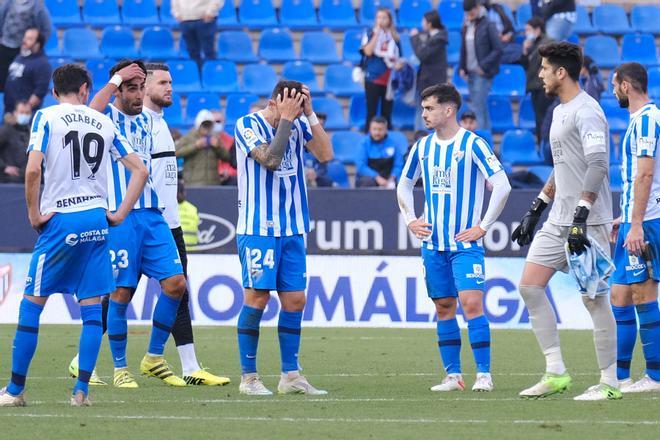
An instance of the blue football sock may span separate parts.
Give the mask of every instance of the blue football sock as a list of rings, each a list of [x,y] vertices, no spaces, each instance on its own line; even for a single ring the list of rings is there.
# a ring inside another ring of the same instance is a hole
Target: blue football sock
[[[102,312],[102,304],[80,306],[82,321],[82,329],[80,338],[79,355],[79,373],[77,382],[73,390],[74,395],[78,391],[82,391],[86,396],[88,393],[88,387],[90,378],[95,366],[99,353],[103,335]]]
[[[243,374],[256,373],[256,358],[258,346],[259,332],[260,322],[264,311],[259,309],[243,305],[238,318],[237,333],[241,367]]]
[[[460,354],[461,348],[461,335],[457,320],[454,318],[447,320],[441,320],[437,321],[438,346],[443,365],[447,374],[461,374]]]
[[[490,373],[490,332],[489,323],[486,317],[483,315],[476,318],[471,319],[467,321],[468,325],[468,334],[476,365],[476,369],[478,373]]]
[[[639,319],[640,327],[640,336],[643,346],[643,351],[646,361],[646,374],[652,379],[656,381],[660,381],[660,311],[657,300],[644,304],[635,305]]]
[[[154,311],[152,331],[148,350],[148,354],[158,356],[163,356],[165,345],[170,335],[172,327],[175,321],[180,301],[180,299],[175,299],[170,297],[163,292],[161,292]]]
[[[622,380],[630,378],[630,373],[631,361],[637,337],[637,318],[634,305],[625,306],[621,307],[612,305],[613,313],[616,321],[617,329],[617,379]]]
[[[38,339],[39,323],[40,315],[44,307],[23,298],[20,306],[18,324],[13,344],[12,367],[11,378],[7,386],[7,390],[11,395],[18,396],[24,390],[26,378],[30,363],[36,350]]]
[[[110,299],[108,308],[107,323],[108,340],[112,355],[115,368],[127,368],[126,354],[127,340],[127,331],[128,327],[127,323],[126,314],[128,303],[122,303],[116,302]]]
[[[298,355],[300,347],[301,331],[301,325],[303,312],[292,312],[281,310],[279,315],[278,328],[278,332],[280,347],[282,371],[284,373],[292,371],[298,371],[300,368],[298,362]]]

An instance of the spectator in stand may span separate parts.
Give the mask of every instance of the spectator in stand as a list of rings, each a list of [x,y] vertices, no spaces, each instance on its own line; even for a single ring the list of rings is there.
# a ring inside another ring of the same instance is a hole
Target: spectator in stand
[[[357,176],[356,187],[376,187],[393,189],[403,169],[405,149],[398,145],[393,139],[388,136],[388,124],[386,119],[380,116],[376,116],[370,121],[369,134],[365,136],[361,146],[361,150],[356,161]]]
[[[515,33],[515,29],[511,20],[502,6],[494,0],[483,0],[487,12],[487,16],[490,22],[494,23],[500,35],[500,39],[502,50],[501,64],[511,64],[515,63],[519,60],[521,53],[521,45],[514,41]]]
[[[466,130],[473,132],[477,131],[477,118],[475,113],[471,110],[467,110],[461,115],[460,122],[460,126]]]
[[[202,51],[204,55],[204,60],[216,59],[215,38],[217,27],[216,21],[219,11],[223,4],[223,0],[171,0],[171,11],[173,16],[180,24],[182,36],[185,42],[189,56],[192,60],[196,61],[201,71],[203,62]]]
[[[30,122],[32,114],[30,105],[25,101],[20,101],[16,103],[13,115],[13,123],[7,123],[0,127],[0,182],[7,183],[19,183],[23,182],[27,163],[27,156],[25,153],[30,137]]]
[[[538,75],[541,67],[541,58],[538,52],[539,47],[552,41],[545,35],[543,19],[537,17],[533,17],[527,21],[525,28],[525,40],[523,44],[523,49],[521,63],[526,70],[526,92],[531,94],[531,99],[535,114],[537,143],[541,145],[542,137],[541,133],[544,118],[546,113],[555,98],[547,96],[543,88],[543,85]]]
[[[420,130],[424,128],[424,124],[421,116],[422,112],[420,95],[423,90],[428,87],[440,83],[445,83],[447,80],[447,60],[446,47],[448,43],[448,32],[442,23],[439,15],[436,10],[432,10],[425,13],[422,20],[422,33],[415,28],[410,31],[411,41],[414,52],[420,63],[419,69],[417,74],[416,95],[416,106],[415,129]]]
[[[330,187],[334,186],[334,182],[327,174],[327,163],[320,163],[310,152],[305,152],[304,156],[306,181],[309,186],[326,187]],[[318,111],[316,114],[320,124],[324,129],[327,119],[327,114]]]
[[[585,55],[583,59],[583,66],[580,73],[580,85],[587,93],[597,101],[600,101],[601,96],[605,89],[603,82],[603,79],[595,62],[591,57]]]
[[[5,112],[9,113],[13,112],[16,102],[21,101],[27,101],[30,105],[33,112],[40,108],[44,98],[48,92],[51,73],[51,66],[43,50],[45,42],[45,37],[36,27],[26,30],[23,40],[20,53],[10,65],[8,75],[4,97]]]
[[[221,144],[230,155],[230,160],[228,161],[220,158],[217,162],[217,169],[221,185],[232,186],[237,186],[237,173],[236,154],[233,136],[225,131],[224,126],[225,116],[223,112],[219,110],[213,110],[212,113],[214,120],[214,134],[219,137]]]
[[[573,26],[577,20],[576,7],[575,0],[543,0],[542,13],[542,18],[544,19],[546,32],[549,38],[558,41],[566,40],[572,33]]]
[[[401,52],[400,41],[393,18],[392,10],[385,8],[379,8],[376,14],[374,27],[369,33],[365,33],[360,51],[363,56],[362,64],[365,75],[365,91],[367,108],[366,127],[368,128],[371,120],[377,113],[379,103],[382,115],[391,125],[391,116],[393,104],[393,93],[390,86],[390,79],[392,70],[396,65]]]
[[[36,28],[44,37],[44,41],[48,40],[51,30],[51,19],[43,0],[6,0],[0,4],[0,92],[4,92],[9,66],[20,51],[24,36],[27,29]]]
[[[215,119],[211,111],[207,110],[201,110],[195,120],[195,128],[176,142],[176,156],[184,158],[183,175],[187,184],[195,186],[220,185],[222,181],[218,172],[217,160],[221,159],[227,162],[231,162],[231,155],[223,145],[219,137],[214,133]]]

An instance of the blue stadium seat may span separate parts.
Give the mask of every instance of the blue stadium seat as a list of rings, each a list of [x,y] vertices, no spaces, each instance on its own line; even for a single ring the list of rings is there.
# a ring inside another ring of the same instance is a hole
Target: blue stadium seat
[[[124,24],[136,27],[154,26],[159,24],[159,16],[155,0],[123,0],[122,7],[122,19]]]
[[[317,112],[321,112],[327,114],[327,120],[325,126],[326,130],[344,130],[349,128],[348,122],[346,120],[341,104],[335,98],[316,98],[314,101],[314,107]]]
[[[260,96],[270,96],[275,86],[278,81],[278,77],[274,70],[270,65],[260,64],[252,64],[244,66],[243,75],[243,90],[248,93],[254,94]]]
[[[141,55],[145,58],[151,60],[161,60],[170,59],[178,57],[178,54],[175,48],[174,36],[168,28],[159,26],[145,28],[141,36],[140,45]]]
[[[171,9],[171,0],[161,0],[159,9],[159,13],[160,21],[161,25],[166,26],[172,29],[178,29],[179,25],[175,18],[172,16]]]
[[[260,58],[271,63],[276,63],[299,59],[294,50],[294,45],[292,35],[288,30],[279,28],[273,28],[262,31],[260,36],[258,53]]]
[[[629,121],[629,112],[625,109],[621,108],[616,99],[601,99],[600,104],[605,114],[611,131],[617,133],[622,133],[626,131]]]
[[[591,56],[599,68],[612,68],[621,63],[621,59],[619,53],[619,48],[615,39],[611,36],[595,35],[586,38],[584,42],[584,54]]]
[[[475,129],[475,134],[482,138],[483,140],[487,142],[491,149],[494,149],[495,146],[492,134],[490,131],[477,129],[476,131]]]
[[[377,9],[381,7],[385,7],[389,9],[394,13],[395,8],[393,0],[362,0],[361,4],[360,13],[360,21],[361,25],[366,26],[373,27],[375,17]],[[394,16],[395,21],[397,16]]]
[[[462,2],[456,1],[443,1],[439,3],[438,10],[444,25],[450,30],[460,30],[462,26],[464,13],[462,5]]]
[[[656,5],[634,5],[631,10],[631,22],[633,30],[637,32],[660,34],[660,6]]]
[[[490,94],[497,96],[504,96],[513,97],[520,99],[525,96],[526,73],[522,66],[518,65],[507,65],[505,64],[500,66],[499,73],[495,76]]]
[[[580,44],[580,42],[578,34],[574,33],[573,33],[565,40],[568,42],[578,45]]]
[[[316,29],[320,27],[316,13],[313,0],[283,0],[280,9],[280,20],[283,26],[293,29]]]
[[[227,59],[239,63],[250,63],[258,61],[253,49],[252,41],[247,33],[243,31],[225,31],[219,33],[218,46],[218,50],[217,57],[223,59]]]
[[[360,146],[364,140],[364,135],[353,131],[338,131],[333,133],[331,139],[333,147],[335,159],[345,164],[350,164],[354,165],[357,157],[360,152]]]
[[[283,66],[282,75],[283,79],[299,81],[308,86],[312,94],[319,94],[324,92],[319,85],[316,76],[313,65],[306,61],[292,61],[287,63]]]
[[[459,74],[459,68],[457,64],[453,69],[453,73],[451,81],[457,89],[462,96],[465,97],[469,94],[467,83]]]
[[[584,6],[578,5],[576,9],[577,20],[573,27],[573,32],[580,35],[588,35],[595,34],[597,31],[595,27],[592,23],[588,11]]]
[[[650,34],[627,34],[623,36],[621,56],[623,62],[635,61],[645,65],[654,65],[658,63],[658,59],[656,55],[656,48],[654,36]],[[658,26],[660,26],[660,22],[658,22]]]
[[[537,153],[535,136],[528,130],[515,129],[506,131],[502,137],[501,154],[503,161],[508,162],[515,166],[518,165],[538,165],[542,164],[542,159]]]
[[[493,132],[503,132],[514,128],[512,107],[509,99],[505,97],[491,96],[488,100],[489,111],[491,122]]]
[[[274,8],[270,0],[242,0],[242,1],[239,11],[240,23],[251,28],[260,28],[277,26],[278,24]]]
[[[528,167],[528,171],[538,177],[541,181],[546,182],[550,175],[553,170],[553,167],[548,165],[536,165]]]
[[[525,129],[533,131],[536,129],[536,125],[535,114],[530,95],[526,95],[522,100],[520,104],[519,111],[519,119],[518,128]]]
[[[399,34],[400,40],[400,46],[401,54],[400,54],[402,58],[410,58],[414,56],[414,51],[412,47],[411,38],[409,32],[402,32]]]
[[[458,64],[460,57],[460,52],[462,41],[460,32],[456,31],[450,31],[448,37],[448,45],[446,46],[447,56],[447,60],[448,64]]]
[[[100,50],[106,58],[137,58],[138,54],[135,45],[135,41],[131,29],[120,26],[112,26],[104,29],[101,37]]]
[[[525,26],[527,22],[532,16],[531,6],[529,2],[519,3],[516,13],[515,27],[519,31],[524,31]]]
[[[328,66],[325,72],[324,89],[328,92],[340,97],[356,95],[357,94],[364,93],[363,85],[355,83],[352,79],[352,73],[353,67],[345,64],[335,64]]]
[[[354,95],[351,99],[349,105],[349,122],[351,127],[356,128],[360,130],[364,130],[367,112],[366,111],[366,99],[363,93],[362,95]]]
[[[50,36],[46,42],[44,49],[47,56],[52,57],[60,56],[61,52],[58,35],[57,29],[53,27]]]
[[[424,13],[432,9],[431,1],[427,0],[401,0],[398,12],[398,26],[404,28],[421,28],[421,23]]]
[[[660,99],[660,67],[648,68],[648,85],[649,95],[657,100]]]
[[[51,16],[52,23],[59,28],[73,26],[77,26],[82,25],[80,9],[77,0],[46,0],[45,4]]]
[[[106,59],[101,60],[88,60],[85,65],[91,76],[93,84],[93,89],[98,91],[107,83],[110,78],[109,72],[112,66],[116,64],[116,60]]]
[[[97,27],[101,27],[119,24],[121,21],[118,7],[117,0],[85,0],[83,7],[83,20],[85,24]]]
[[[393,105],[392,118],[392,128],[399,130],[412,130],[414,127],[416,107],[410,106],[399,100],[395,100]]]
[[[230,61],[211,60],[205,62],[202,69],[202,83],[205,90],[219,93],[223,95],[239,92],[240,89],[239,85],[237,68],[235,63]]]
[[[327,163],[327,176],[335,183],[335,187],[342,188],[349,188],[350,184],[348,174],[342,162],[336,159],[333,159]]]
[[[225,118],[225,130],[229,133],[233,134],[236,121],[242,117],[249,113],[250,107],[253,104],[259,101],[258,96],[246,93],[240,93],[227,96]]]
[[[610,186],[613,190],[617,191],[621,190],[623,184],[620,165],[610,165]]]
[[[50,107],[54,105],[58,105],[59,103],[53,95],[53,94],[49,92],[44,97],[42,105],[42,108],[45,108]]]
[[[74,63],[75,62],[73,58],[65,57],[49,57],[49,63],[51,67],[51,70],[55,70],[56,68],[66,64]],[[52,83],[52,79],[51,77],[51,81]],[[106,82],[108,78],[106,78]]]
[[[356,18],[355,11],[352,4],[352,0],[321,0],[319,11],[320,24],[324,27],[328,27],[334,30],[340,30],[359,26]]]
[[[172,105],[163,109],[164,113],[164,118],[170,127],[179,128],[184,126],[183,110],[182,108],[180,95],[176,93],[172,93]]]
[[[336,44],[332,35],[332,34],[324,32],[307,32],[302,35],[301,44],[301,58],[309,61],[315,64],[329,64],[338,63],[340,60],[336,50]]]
[[[202,110],[211,110],[220,109],[219,95],[215,93],[203,92],[190,93],[187,97],[186,112],[186,123],[193,124],[198,113]]]
[[[171,60],[167,62],[170,69],[173,83],[173,87],[178,93],[185,94],[200,91],[202,87],[200,82],[198,66],[194,61],[188,60]]]
[[[70,57],[83,60],[96,58],[100,58],[101,54],[98,47],[98,41],[94,32],[86,28],[73,28],[64,30],[62,44],[62,53]]]
[[[596,6],[593,11],[593,23],[595,28],[601,33],[619,35],[631,32],[631,30],[626,12],[622,6],[613,4],[603,4],[605,5]]]
[[[622,150],[622,146],[624,137],[623,135],[619,136],[619,144],[615,145],[612,138],[612,132],[609,133],[610,141],[610,165],[616,164],[621,165],[621,159],[620,155]]]
[[[359,64],[361,60],[362,56],[359,50],[362,44],[362,38],[364,34],[364,30],[358,29],[350,29],[345,32],[342,48],[342,56],[344,61],[347,61],[353,64]]]
[[[394,141],[396,145],[405,151],[408,149],[409,143],[407,136],[403,132],[394,130],[388,130],[388,138]]]
[[[240,27],[238,20],[237,11],[234,0],[225,0],[223,5],[219,12],[217,20],[217,24],[222,30],[227,29]]]

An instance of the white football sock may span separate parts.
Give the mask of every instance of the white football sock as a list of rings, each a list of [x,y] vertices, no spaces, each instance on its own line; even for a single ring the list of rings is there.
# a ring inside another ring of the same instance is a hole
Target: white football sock
[[[591,315],[594,327],[594,341],[599,368],[601,371],[601,382],[614,387],[618,388],[618,383],[616,371],[617,343],[617,332],[616,323],[607,294],[591,299],[586,296],[582,297],[584,304]]]
[[[184,376],[189,375],[202,369],[201,368],[197,360],[195,352],[194,343],[184,344],[186,345],[177,346],[181,362],[183,373]]]

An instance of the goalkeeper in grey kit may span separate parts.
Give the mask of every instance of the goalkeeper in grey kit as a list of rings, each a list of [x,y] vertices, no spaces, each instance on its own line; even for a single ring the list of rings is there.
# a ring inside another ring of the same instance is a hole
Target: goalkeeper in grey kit
[[[583,60],[580,47],[571,43],[562,42],[545,44],[539,50],[542,60],[539,76],[543,83],[546,94],[559,96],[560,102],[553,114],[550,137],[554,169],[548,181],[511,236],[521,247],[531,243],[519,288],[520,293],[528,309],[533,330],[546,360],[546,372],[538,383],[520,393],[523,398],[541,398],[570,389],[572,380],[563,362],[555,313],[545,293],[546,286],[556,271],[568,272],[566,242],[571,255],[577,255],[600,248],[605,256],[610,256],[609,235],[612,225],[612,199],[609,181],[609,129],[602,107],[579,86],[579,75]],[[574,398],[578,400],[616,400],[621,398],[616,372],[616,327],[607,292],[592,298],[582,294],[582,299],[593,321],[596,353],[601,375],[600,382]],[[543,211],[552,201],[552,206],[548,219],[534,237],[534,231]]]

